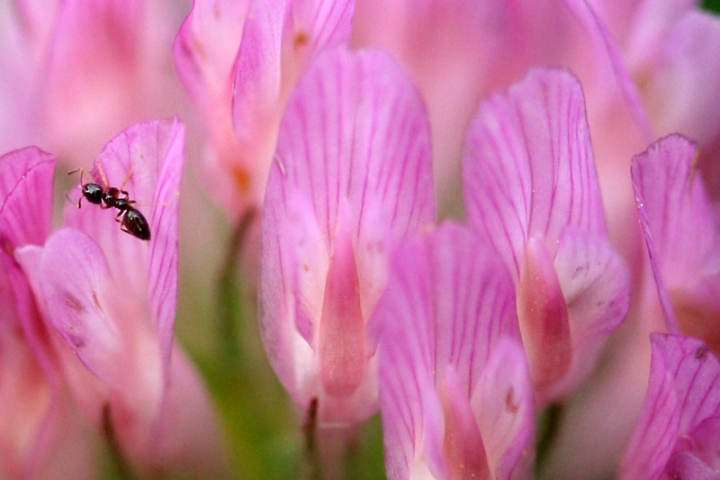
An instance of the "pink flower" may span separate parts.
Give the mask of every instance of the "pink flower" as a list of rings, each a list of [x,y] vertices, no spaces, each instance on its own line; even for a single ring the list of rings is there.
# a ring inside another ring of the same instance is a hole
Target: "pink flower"
[[[465,203],[469,221],[496,250],[509,269],[518,291],[518,316],[539,406],[567,395],[592,371],[605,338],[624,320],[629,304],[629,277],[623,262],[610,246],[607,238],[580,82],[569,73],[557,70],[533,70],[506,93],[494,95],[483,103],[469,130],[463,162],[463,176]]]
[[[380,397],[387,473],[389,479],[426,478],[528,478],[532,462],[534,422],[533,389],[518,327],[513,281],[494,252],[466,227],[445,224],[429,235],[413,238],[403,243],[394,255],[387,287],[371,319],[371,328],[379,338]]]
[[[701,341],[683,336],[656,333],[651,336],[652,357],[649,383],[640,419],[624,457],[619,478],[624,479],[693,478],[716,478],[720,467],[718,452],[720,445],[720,365],[717,359]]]
[[[61,162],[87,165],[109,137],[132,122],[149,117],[170,116],[176,113],[182,93],[169,65],[170,45],[182,13],[169,3],[140,0],[59,1],[12,0],[0,6],[0,14],[3,18],[0,40],[0,69],[3,73],[0,101],[0,129],[3,133],[0,152],[34,143],[59,154]]]
[[[184,151],[184,127],[176,120],[156,121],[131,126],[108,144],[97,159],[91,178],[104,189],[114,186],[127,191],[134,207],[146,217],[152,235],[148,242],[122,231],[113,209],[102,209],[86,200],[81,210],[68,203],[65,213],[65,227],[53,232],[42,246],[26,245],[15,250],[15,257],[27,276],[38,301],[56,366],[87,419],[118,445],[123,454],[143,471],[156,474],[178,468],[184,471],[204,472],[217,470],[221,465],[209,402],[191,366],[180,350],[173,348],[172,333],[177,292],[177,212]]]
[[[720,239],[718,214],[708,197],[698,166],[698,152],[695,144],[679,135],[671,135],[651,145],[646,152],[634,157],[632,164],[632,175],[639,212],[654,277],[668,330],[674,333],[683,333],[701,338],[716,352],[720,352]]]
[[[11,152],[0,158],[0,265],[0,304],[3,314],[0,324],[0,412],[0,474],[5,478],[32,478],[65,476],[86,478],[92,468],[92,460],[89,456],[90,440],[83,430],[78,411],[68,400],[66,387],[55,366],[53,353],[48,347],[47,333],[26,277],[14,258],[15,248],[28,244],[41,244],[48,235],[50,224],[52,181],[55,158],[33,147]]]
[[[387,55],[374,51],[352,54],[340,48],[317,58],[309,67],[288,102],[278,137],[278,143],[267,186],[263,215],[260,304],[263,341],[273,368],[295,402],[304,408],[317,399],[319,422],[353,423],[368,417],[377,409],[376,361],[366,343],[366,323],[385,284],[387,254],[398,239],[434,221],[434,210],[428,124],[423,106],[411,83]]]
[[[720,18],[699,8],[698,2],[690,1],[646,2],[620,2],[615,6],[605,1],[606,15],[615,31],[629,69],[638,86],[654,130],[654,138],[678,132],[698,142],[700,148],[699,167],[711,195],[716,199],[720,190],[720,168],[716,159],[720,149],[720,111],[715,107],[720,100],[720,59],[714,46],[720,42]]]
[[[517,2],[416,0],[358,0],[351,43],[358,46],[377,45],[389,50],[410,73],[427,103],[432,127],[436,184],[442,200],[458,202],[459,167],[464,135],[480,101],[499,88],[506,88],[523,77],[529,68],[540,66],[560,66],[570,69],[582,82],[588,106],[588,114],[601,167],[621,162],[626,177],[628,159],[648,142],[647,125],[637,92],[622,61],[621,52],[596,10],[597,3],[583,0],[542,0],[531,2]],[[630,184],[625,177],[623,204],[625,208],[632,204]],[[618,184],[614,169],[608,186]],[[613,197],[604,200],[613,205],[617,201]],[[607,125],[622,127],[611,132]]]
[[[322,50],[344,44],[349,36],[353,7],[353,1],[273,0],[251,0],[233,2],[213,0],[197,0],[178,33],[174,47],[175,64],[179,75],[203,116],[209,140],[205,148],[205,161],[214,193],[233,216],[243,213],[248,206],[256,206],[261,202],[277,136],[277,130],[286,99],[308,61]]]

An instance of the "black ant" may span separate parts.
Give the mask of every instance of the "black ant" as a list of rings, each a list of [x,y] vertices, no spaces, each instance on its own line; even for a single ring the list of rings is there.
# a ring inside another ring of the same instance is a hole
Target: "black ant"
[[[81,208],[81,202],[83,198],[93,204],[99,205],[104,209],[116,208],[118,212],[115,218],[121,225],[121,230],[142,240],[150,240],[151,235],[149,225],[142,213],[133,206],[136,202],[130,199],[127,191],[113,187],[104,188],[97,183],[91,182],[87,183],[83,183],[83,169],[79,168],[68,173],[69,175],[80,171],[80,181],[82,196],[78,199],[77,208]]]

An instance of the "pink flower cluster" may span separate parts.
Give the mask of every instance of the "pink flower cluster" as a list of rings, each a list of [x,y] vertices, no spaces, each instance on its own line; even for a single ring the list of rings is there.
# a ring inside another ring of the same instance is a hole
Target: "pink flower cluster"
[[[377,412],[381,414],[386,473],[390,479],[423,478],[717,478],[720,474],[720,95],[720,19],[685,1],[536,0],[515,2],[419,0],[196,0],[184,9],[159,1],[40,2],[13,0],[1,6],[0,63],[6,92],[0,99],[0,179],[0,421],[0,477],[96,476],[94,446],[100,438],[135,474],[218,476],[227,468],[208,395],[191,363],[173,339],[178,283],[178,218],[186,129],[178,118],[137,122],[152,117],[187,116],[189,157],[207,188],[235,224],[250,211],[261,209],[257,279],[260,336],[272,368],[322,450],[317,465],[328,479],[337,475],[337,461],[360,425]],[[66,165],[87,165],[101,145],[114,135],[72,190],[62,216],[52,223],[53,176],[57,153]],[[134,233],[129,218],[147,225],[149,239]]]

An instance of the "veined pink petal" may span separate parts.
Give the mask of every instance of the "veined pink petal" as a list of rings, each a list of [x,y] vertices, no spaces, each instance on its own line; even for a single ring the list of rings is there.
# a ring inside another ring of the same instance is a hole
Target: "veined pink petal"
[[[531,450],[534,433],[533,425],[535,411],[532,384],[525,354],[520,343],[506,337],[501,339],[491,353],[489,358],[470,399],[477,423],[483,436],[491,471],[495,478],[525,478],[529,476],[534,456]]]
[[[700,173],[697,169],[697,150],[695,144],[678,135],[671,135],[655,143],[645,152],[635,157],[632,164],[632,175],[641,221],[660,298],[666,317],[668,328],[672,331],[681,330],[703,338],[715,350],[720,349],[720,331],[717,326],[717,320],[720,316],[720,305],[718,301],[720,272],[720,235],[717,228],[718,222],[703,185]]]
[[[568,393],[589,373],[606,338],[623,320],[629,307],[629,276],[620,258],[610,247],[606,236],[599,189],[593,159],[581,86],[572,74],[557,70],[534,70],[505,94],[494,95],[482,105],[469,131],[463,163],[464,196],[469,222],[494,246],[511,271],[518,289],[518,311],[537,395],[536,400],[541,404]]]
[[[0,157],[0,239],[3,249],[12,255],[12,249],[27,244],[42,244],[48,236],[52,201],[52,179],[55,163],[55,157],[35,147],[29,147],[8,153]]]
[[[289,21],[289,0],[268,1],[256,0],[250,4],[248,17],[244,27],[234,70],[232,109],[233,121],[238,136],[241,142],[254,143],[253,137],[260,135],[266,136],[268,124],[272,124],[279,112],[282,76],[282,51],[283,37],[292,33],[285,31],[290,27],[286,26]]]
[[[65,210],[66,223],[87,233],[98,243],[105,255],[111,272],[116,282],[121,285],[126,299],[141,304],[149,302],[152,315],[152,326],[160,337],[165,365],[169,361],[177,291],[177,221],[181,175],[184,157],[184,125],[176,118],[171,120],[153,121],[136,124],[125,130],[107,144],[97,159],[90,178],[84,177],[84,182],[95,181],[105,188],[112,186],[126,190],[130,198],[137,202],[134,206],[143,214],[149,224],[151,239],[145,242],[122,231],[115,217],[117,212],[113,209],[105,210],[86,201],[81,209],[69,204]]]
[[[58,231],[51,236],[43,249],[32,247],[18,250],[18,259],[40,289],[40,297],[44,299],[52,323],[85,366],[106,383],[121,385],[134,380],[127,375],[127,370],[134,371],[133,366],[117,360],[125,357],[124,352],[130,349],[133,339],[127,336],[141,333],[122,327],[118,321],[121,316],[119,308],[129,303],[116,293],[121,291],[121,286],[115,284],[104,255],[96,243],[87,236],[73,229],[66,228]],[[132,312],[129,317],[138,316],[142,312]],[[160,362],[155,364],[156,372]]]
[[[668,371],[670,368],[661,352],[653,347],[650,378],[641,416],[623,460],[620,471],[620,479],[651,479],[658,478],[669,458],[673,450],[679,425],[680,414],[677,396],[672,384],[673,380]]]
[[[284,101],[308,61],[321,50],[333,48],[347,42],[350,35],[351,22],[354,4],[352,0],[333,1],[321,0],[282,0],[274,1],[256,0],[251,5],[237,57],[234,75],[233,104],[233,118],[236,131],[241,141],[252,144],[258,142],[253,137],[260,135],[272,137]]]
[[[604,340],[622,323],[629,309],[631,289],[629,273],[623,261],[603,236],[592,235],[573,229],[567,229],[560,238],[554,266],[567,307],[572,345],[573,360],[564,385],[558,385],[559,390],[568,393],[577,387],[577,383],[589,375],[604,344]]]
[[[585,112],[581,85],[571,74],[557,70],[532,70],[523,81],[510,88],[507,94],[496,94],[483,103],[469,130],[463,165],[464,196],[469,221],[483,233],[503,256],[514,277],[518,278],[522,267],[525,245],[531,236],[544,237],[551,256],[555,256],[555,242],[565,227],[577,227],[594,234],[604,234],[603,216]]]
[[[184,86],[189,92],[204,121],[208,141],[203,147],[205,181],[212,185],[211,192],[232,212],[243,213],[249,204],[257,203],[265,179],[255,178],[256,170],[263,173],[267,168],[258,159],[261,155],[256,148],[250,149],[236,138],[232,117],[232,103],[235,62],[251,0],[197,0],[177,34],[173,48],[175,67]],[[260,142],[264,149],[271,148]]]
[[[412,85],[387,55],[373,51],[354,54],[338,49],[318,57],[300,81],[287,106],[268,183],[264,208],[261,294],[263,337],[270,360],[279,378],[297,403],[306,407],[313,397],[319,399],[320,419],[334,417],[354,421],[371,413],[375,406],[375,367],[365,346],[365,325],[386,279],[386,254],[398,239],[432,221],[434,215],[428,122],[420,99]],[[322,383],[336,377],[329,373],[342,366],[341,371],[364,372],[337,391],[326,390]],[[333,302],[342,299],[355,306],[343,312]],[[338,334],[343,342],[328,344]],[[343,328],[353,324],[352,335]],[[335,358],[340,364],[325,364]]]
[[[52,427],[68,412],[59,408],[57,375],[51,364],[50,352],[44,351],[42,339],[38,338],[36,310],[34,299],[24,276],[14,258],[16,248],[29,244],[42,244],[50,227],[52,184],[55,157],[34,147],[29,147],[0,156],[0,308],[3,313],[0,323],[0,409],[3,413],[0,417],[0,475],[18,478],[32,477],[46,471],[50,453],[58,431]]]
[[[682,336],[656,333],[651,336],[653,350],[649,385],[640,419],[621,466],[621,478],[633,479],[658,478],[663,474],[683,478],[695,478],[694,474],[710,471],[717,468],[718,427],[720,423],[720,365],[717,359],[700,340]],[[713,453],[708,456],[708,446]]]
[[[170,471],[181,466],[188,471],[209,471],[222,472],[222,454],[215,441],[215,426],[208,400],[195,373],[189,366],[182,352],[176,350],[171,363],[163,358],[159,339],[150,322],[142,322],[149,314],[138,302],[128,301],[122,294],[122,287],[114,281],[103,253],[91,238],[75,229],[65,228],[52,235],[44,248],[30,246],[17,250],[18,258],[42,295],[49,319],[67,344],[56,344],[63,363],[63,372],[85,413],[93,422],[103,424],[107,418],[112,422],[114,434],[125,454],[142,468],[156,472]],[[78,358],[95,376],[91,376],[76,363]],[[201,458],[190,455],[203,451]]]
[[[110,142],[97,159],[94,169],[81,181],[98,183],[103,188],[118,187],[134,209],[142,212],[149,226],[151,238],[147,241],[122,231],[119,223],[128,212],[93,204],[86,199],[80,208],[70,204],[66,210],[67,223],[78,228],[64,228],[54,233],[43,247],[31,245],[16,250],[16,257],[30,279],[51,331],[49,335],[63,373],[84,413],[97,426],[111,423],[115,438],[126,457],[140,468],[156,473],[171,470],[179,458],[200,447],[215,453],[203,456],[201,464],[210,468],[221,468],[221,454],[213,440],[215,426],[198,378],[186,365],[171,365],[172,338],[177,292],[177,213],[184,152],[184,127],[177,119],[134,124]],[[193,422],[179,421],[178,402],[188,409],[181,415],[198,415]],[[174,355],[175,362],[187,362],[182,353]],[[182,390],[170,388],[174,384],[183,386]],[[194,462],[188,455],[183,461]]]
[[[461,458],[463,449],[472,446],[478,456],[484,448],[489,456],[472,460],[478,474],[510,479],[515,472],[521,452],[529,446],[533,430],[532,390],[526,361],[520,343],[512,282],[505,268],[488,247],[468,229],[451,224],[445,224],[432,234],[411,239],[402,244],[393,256],[391,272],[386,289],[372,317],[370,329],[379,339],[380,373],[380,396],[388,477],[408,479],[412,472],[424,469],[439,477],[458,471],[460,461],[471,462],[471,458]],[[467,421],[476,423],[475,427],[464,425]]]
[[[222,97],[226,102],[230,102],[231,90],[231,74],[240,42],[250,0],[195,0],[191,10],[178,32],[173,47],[174,62],[179,77],[196,102],[201,103],[212,103],[212,97]]]
[[[584,27],[586,32],[594,44],[597,59],[609,62],[609,68],[597,68],[598,72],[605,73],[608,77],[603,83],[614,87],[616,83],[620,93],[633,116],[637,126],[648,141],[651,137],[652,131],[648,117],[642,105],[637,87],[631,78],[623,59],[622,54],[610,31],[608,26],[597,12],[589,0],[565,0],[566,4]]]

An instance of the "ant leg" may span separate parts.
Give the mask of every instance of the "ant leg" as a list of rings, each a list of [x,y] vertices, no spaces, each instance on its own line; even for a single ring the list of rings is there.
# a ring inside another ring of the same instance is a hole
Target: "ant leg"
[[[107,176],[106,176],[101,162],[99,160],[97,163],[98,170],[102,181],[105,187],[106,188],[110,186]]]
[[[68,172],[68,175],[71,175],[79,171],[80,173],[80,187],[82,190],[83,182],[83,175],[84,171],[82,167],[80,167],[75,169]],[[80,195],[80,196],[77,203],[77,208],[80,209],[81,207],[81,201],[84,195]],[[68,200],[72,203],[74,203],[66,192],[65,195]]]
[[[83,197],[82,194],[79,198],[77,204],[70,198],[67,192],[65,194],[66,199],[71,203],[77,206],[78,209],[81,208],[81,201]]]
[[[115,217],[116,222],[121,223],[121,228],[123,224],[120,218],[124,213],[127,213],[123,210],[120,210]]]

